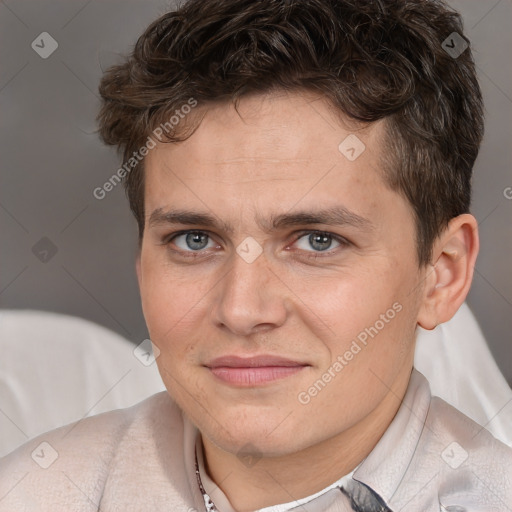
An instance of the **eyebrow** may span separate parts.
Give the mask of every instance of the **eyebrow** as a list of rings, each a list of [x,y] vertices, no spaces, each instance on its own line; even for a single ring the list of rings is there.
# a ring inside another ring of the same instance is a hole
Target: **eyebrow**
[[[365,231],[372,231],[374,226],[369,219],[360,216],[342,206],[337,206],[320,210],[291,212],[282,214],[272,214],[268,220],[259,217],[255,218],[258,224],[265,232],[271,232],[293,226],[302,225],[321,224],[333,226],[349,226]],[[219,229],[230,234],[234,234],[234,228],[228,223],[222,221],[216,217],[207,213],[203,213],[186,210],[169,210],[165,211],[161,208],[157,208],[150,214],[148,222],[149,227],[168,224],[191,225]]]

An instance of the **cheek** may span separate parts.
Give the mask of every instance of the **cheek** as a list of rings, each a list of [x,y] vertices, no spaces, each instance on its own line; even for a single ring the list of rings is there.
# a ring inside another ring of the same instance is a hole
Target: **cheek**
[[[151,336],[158,338],[165,338],[177,331],[183,330],[185,326],[194,328],[194,319],[204,308],[211,285],[202,277],[193,275],[193,270],[186,267],[182,269],[173,268],[156,257],[148,257],[142,262],[141,269],[143,277],[140,288],[142,306],[147,325]]]
[[[369,377],[368,373],[360,370],[370,368],[387,380],[393,378],[393,373],[410,353],[414,336],[416,312],[413,298],[408,296],[411,287],[398,273],[388,266],[381,266],[378,271],[345,274],[337,279],[320,281],[307,298],[307,303],[310,311],[303,316],[303,320],[309,317],[309,329],[317,334],[322,330],[326,333],[322,339],[330,354],[331,362],[342,356],[345,378],[353,382],[361,380],[365,382]],[[304,313],[309,309],[303,308]]]
[[[294,301],[301,314],[302,320],[309,325],[310,329],[318,334],[325,332],[325,337],[341,344],[369,325],[374,323],[380,313],[385,312],[393,302],[394,288],[390,290],[390,284],[385,277],[385,271],[370,273],[348,269],[341,269],[328,275],[299,276],[289,280],[289,287],[295,294]]]
[[[144,278],[141,287],[142,306],[150,338],[160,351],[159,356],[156,361],[161,376],[170,394],[182,407],[186,407],[186,400],[190,398],[189,393],[198,398],[201,394],[197,381],[197,375],[190,369],[196,362],[200,342],[204,337],[200,331],[201,327],[199,319],[204,316],[204,298],[207,291],[193,279],[178,279],[175,272],[171,273],[161,266],[147,264],[143,271]]]

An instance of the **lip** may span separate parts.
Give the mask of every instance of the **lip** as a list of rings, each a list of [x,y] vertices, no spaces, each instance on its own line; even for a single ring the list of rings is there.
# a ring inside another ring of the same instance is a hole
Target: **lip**
[[[205,365],[217,379],[231,385],[245,387],[251,387],[262,385],[289,377],[299,372],[310,365],[309,364],[273,355],[263,355],[248,357],[241,357],[233,355],[218,357]]]

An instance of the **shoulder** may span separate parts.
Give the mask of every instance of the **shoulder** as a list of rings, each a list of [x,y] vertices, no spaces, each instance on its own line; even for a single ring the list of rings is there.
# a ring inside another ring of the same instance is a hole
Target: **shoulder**
[[[143,454],[147,457],[147,463],[156,473],[159,468],[159,462],[151,459],[156,456],[155,444],[166,433],[163,449],[173,453],[176,466],[182,463],[183,420],[181,412],[165,391],[157,394],[130,408],[118,410],[87,418],[39,436],[0,460],[0,512],[11,510],[46,510],[46,506],[64,501],[68,510],[96,510],[105,493],[112,487],[112,475],[116,475],[116,483],[124,480],[125,486],[134,481],[134,474],[139,465],[136,460]]]
[[[418,496],[424,495],[428,488],[436,491],[431,494],[435,497],[436,505],[447,508],[458,507],[469,512],[481,512],[491,510],[503,510],[504,505],[512,502],[512,449],[492,436],[490,432],[438,397],[432,397],[426,420],[407,475],[407,483],[402,487],[410,496],[412,490],[416,490]]]
[[[497,439],[483,426],[477,423],[439,397],[433,397],[425,426],[429,433],[424,435],[425,440],[431,445],[443,449],[442,458],[445,463],[449,460],[452,452],[460,452],[457,462],[461,468],[465,463],[475,469],[479,467],[494,468],[493,473],[498,473],[508,472],[508,476],[512,477],[512,448]],[[501,461],[505,464],[496,472],[497,466]],[[447,464],[449,466],[457,465],[455,461]]]

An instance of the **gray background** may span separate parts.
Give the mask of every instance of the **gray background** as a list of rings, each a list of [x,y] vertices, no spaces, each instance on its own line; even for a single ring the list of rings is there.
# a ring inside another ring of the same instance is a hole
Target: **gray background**
[[[112,149],[103,147],[95,133],[95,117],[98,107],[97,87],[102,71],[130,49],[137,37],[152,20],[172,8],[173,2],[133,0],[0,0],[0,163],[1,167],[0,212],[1,246],[0,301],[3,308],[32,308],[66,313],[89,319],[112,329],[136,343],[148,337],[141,312],[134,268],[136,232],[121,185],[117,187],[101,201],[94,198],[91,191],[103,184],[118,168],[119,160]],[[510,59],[512,47],[512,0],[458,0],[450,3],[464,15],[467,35],[474,49],[487,109],[486,137],[475,169],[473,212],[480,224],[481,247],[474,283],[468,301],[506,378],[512,384],[512,274],[510,265],[512,249],[512,200],[506,198],[504,192],[512,183],[512,77]],[[48,32],[58,43],[58,48],[48,59],[42,59],[30,45],[43,32]]]

